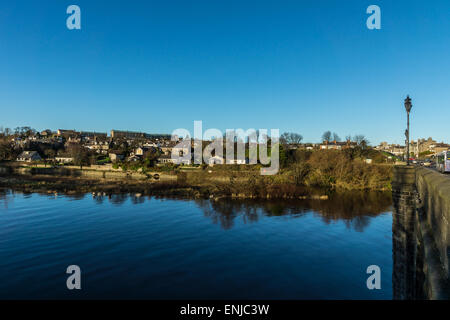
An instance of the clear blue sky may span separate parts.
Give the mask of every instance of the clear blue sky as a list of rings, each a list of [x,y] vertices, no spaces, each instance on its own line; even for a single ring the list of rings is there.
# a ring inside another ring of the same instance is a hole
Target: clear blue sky
[[[75,128],[81,130],[108,131],[112,128],[167,133],[177,128],[193,129],[193,120],[203,120],[203,128],[277,128],[301,133],[306,141],[318,141],[325,130],[335,131],[343,138],[349,134],[365,134],[372,144],[384,141],[403,143],[406,118],[402,101],[408,93],[413,99],[411,138],[431,136],[439,140],[450,141],[450,0],[422,1],[338,0],[332,1],[256,1],[234,0],[86,1],[82,0],[28,1],[15,0],[0,2],[0,126],[12,127],[29,125],[37,129]],[[367,30],[366,25],[366,9],[371,3],[381,7],[382,30]],[[81,7],[82,30],[66,29],[66,7],[75,3]]]

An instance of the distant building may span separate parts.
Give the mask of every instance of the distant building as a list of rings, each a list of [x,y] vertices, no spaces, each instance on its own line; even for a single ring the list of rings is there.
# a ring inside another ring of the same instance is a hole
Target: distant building
[[[417,143],[417,153],[421,153],[427,151],[433,151],[434,148],[437,143],[437,142],[430,137],[427,140],[423,139],[418,139]]]
[[[187,165],[191,164],[191,160],[190,159],[186,159],[178,158],[172,159],[171,155],[167,155],[163,154],[157,159],[158,163],[163,164],[171,163],[176,164],[183,164]]]
[[[419,139],[415,142],[414,140],[410,142],[410,152],[417,156],[422,153],[427,152],[431,154],[435,153],[434,154],[450,149],[450,145],[443,142],[438,143],[438,142],[429,137],[428,139]]]
[[[405,146],[396,144],[389,144],[386,142],[382,142],[376,147],[375,148],[376,150],[383,151],[390,153],[396,156],[401,156],[405,154]]]
[[[434,145],[434,150],[433,150],[435,154],[437,154],[443,151],[446,151],[450,149],[450,145],[443,143],[438,143]]]
[[[174,147],[171,149],[171,154],[173,154],[177,156],[182,157],[185,155],[189,154],[190,150],[191,152],[190,147],[191,149],[190,144],[188,147],[184,147],[180,146]]]
[[[67,139],[67,143],[81,143],[81,137],[76,135],[69,135]]]
[[[419,139],[415,142],[414,140],[410,141],[410,152],[414,154],[417,158],[418,157],[420,153],[427,152],[434,152],[434,148],[437,143],[437,142],[430,137],[427,139]]]
[[[134,139],[144,139],[163,140],[170,140],[172,135],[168,134],[150,134],[142,132],[116,130],[112,129],[110,133],[111,134],[111,138],[115,138]]]
[[[173,160],[170,155],[164,154],[162,155],[157,159],[158,163],[165,164],[170,163],[174,163],[176,162],[174,158]]]
[[[112,152],[110,152],[109,155],[110,160],[113,162],[121,161],[125,158],[123,154]]]
[[[17,157],[17,161],[28,162],[37,161],[42,160],[42,159],[38,152],[36,151],[24,151]]]
[[[94,139],[99,138],[106,139],[107,137],[107,133],[99,132],[92,132],[82,131],[81,130],[80,135],[83,139]]]
[[[130,155],[132,156],[128,157],[128,161],[132,162],[136,162],[142,160],[142,156],[134,155]]]
[[[389,150],[389,146],[388,142],[382,142],[376,147],[374,148],[377,150],[383,151],[387,151]]]
[[[56,162],[61,163],[71,163],[75,160],[74,159],[73,157],[65,156],[56,156],[55,159]]]
[[[59,136],[68,137],[75,136],[79,136],[80,134],[81,133],[74,130],[70,130],[58,129],[57,131],[57,135]]]
[[[356,142],[349,141],[341,142],[335,141],[331,141],[329,142],[325,141],[318,147],[322,150],[340,150],[348,148],[353,148],[356,146]]]
[[[162,146],[164,147],[160,147],[160,149],[163,155],[167,155],[170,156],[172,152],[172,147],[166,146]]]
[[[111,138],[117,138],[134,139],[145,138],[146,136],[146,134],[142,132],[125,131],[117,130],[111,130]]]
[[[53,132],[49,129],[48,129],[41,131],[40,134],[42,137],[49,137],[53,135]]]
[[[94,141],[95,142],[91,142],[84,145],[87,148],[96,152],[96,153],[103,154],[107,154],[109,149],[109,143],[106,141],[102,142],[101,140],[100,142]]]
[[[143,147],[148,148],[153,148],[151,147],[157,148],[160,146],[156,143],[152,142],[146,142],[148,143],[144,143],[143,146]]]
[[[143,156],[146,152],[150,150],[149,148],[145,147],[138,147],[137,149],[136,147],[134,154],[139,156]]]
[[[302,148],[306,150],[313,150],[317,148],[318,147],[317,144],[309,143],[304,143],[306,144],[302,144],[300,148]]]
[[[171,135],[169,134],[145,134],[145,138],[149,139],[153,139],[158,141],[161,140],[169,140],[171,139]],[[174,137],[177,138],[177,136]]]
[[[405,146],[401,145],[392,145],[389,150],[389,152],[397,156],[401,156],[405,154],[406,150],[405,151]]]

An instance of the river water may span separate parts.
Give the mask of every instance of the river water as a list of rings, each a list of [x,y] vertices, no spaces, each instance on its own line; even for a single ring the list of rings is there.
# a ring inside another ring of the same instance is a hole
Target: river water
[[[105,196],[82,195],[24,194],[9,190],[0,193],[0,299],[96,299],[100,298],[143,299],[392,299],[392,201],[389,194],[375,193],[334,195],[329,200],[287,201],[189,200],[147,197],[126,194]],[[66,285],[68,265],[78,265],[81,270],[81,290],[68,290]],[[366,271],[371,264],[381,268],[381,289],[369,290],[365,282],[369,276]]]

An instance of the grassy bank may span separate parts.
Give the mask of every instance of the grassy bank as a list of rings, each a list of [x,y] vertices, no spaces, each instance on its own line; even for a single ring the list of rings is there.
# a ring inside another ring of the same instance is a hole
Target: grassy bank
[[[283,166],[277,175],[269,176],[261,176],[259,170],[261,166],[231,165],[210,167],[192,172],[183,172],[185,182],[190,185],[203,186],[210,186],[221,193],[232,194],[253,194],[259,197],[273,196],[278,197],[295,197],[307,194],[322,194],[336,191],[357,190],[362,191],[366,190],[391,191],[392,165],[380,163],[369,164],[359,157],[352,157],[352,153],[334,150],[326,150],[313,152],[301,151],[296,153],[297,159]]]
[[[100,179],[90,179],[65,176],[18,175],[0,176],[0,188],[18,190],[30,193],[34,192],[43,193],[59,193],[74,194],[81,193],[98,192],[110,194],[127,193],[140,193],[148,195],[166,195],[197,196],[199,195],[195,188],[173,182],[156,182],[128,180],[124,181]]]
[[[387,191],[391,189],[392,166],[382,163],[368,164],[360,157],[356,157],[350,152],[331,150],[323,150],[314,152],[298,151],[291,157],[292,161],[288,163],[284,163],[278,174],[271,176],[260,176],[260,165],[217,165],[213,167],[203,166],[194,169],[186,170],[181,166],[172,167],[167,175],[168,181],[160,181],[143,177],[136,179],[127,178],[126,172],[122,173],[125,178],[107,179],[111,174],[99,171],[98,175],[92,174],[93,169],[87,169],[89,174],[65,175],[55,174],[34,174],[28,173],[20,174],[16,172],[5,174],[0,178],[0,187],[25,190],[31,192],[65,192],[69,193],[80,192],[105,192],[109,193],[132,192],[148,194],[170,194],[194,197],[270,198],[325,198],[333,192],[374,190],[381,191]]]

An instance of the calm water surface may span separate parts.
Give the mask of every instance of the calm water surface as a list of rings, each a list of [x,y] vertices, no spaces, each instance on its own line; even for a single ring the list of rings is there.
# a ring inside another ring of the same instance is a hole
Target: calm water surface
[[[7,191],[0,194],[0,299],[84,298],[203,299],[392,299],[392,230],[391,197],[380,193],[341,195],[326,201],[221,201],[162,199],[124,195],[94,197],[90,194],[76,196],[25,194]],[[66,287],[66,267],[73,264],[79,265],[82,271],[82,291],[69,291]],[[381,268],[381,290],[368,290],[366,286],[366,267],[374,264]]]

